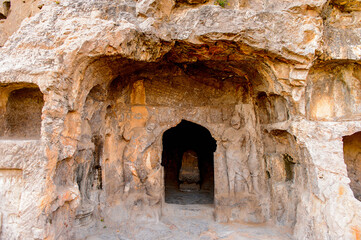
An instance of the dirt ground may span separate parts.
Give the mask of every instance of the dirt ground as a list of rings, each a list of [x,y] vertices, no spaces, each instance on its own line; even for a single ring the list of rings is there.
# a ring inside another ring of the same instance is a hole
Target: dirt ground
[[[125,223],[117,228],[108,228],[106,222],[103,223],[103,227],[96,230],[96,233],[79,239],[96,240],[96,239],[117,240],[149,240],[153,239],[162,240],[170,239],[175,240],[191,240],[195,239],[208,240],[222,239],[233,240],[291,240],[291,234],[288,230],[271,224],[252,224],[230,223],[218,223],[213,220],[213,205],[187,205],[167,204],[164,208],[163,214],[159,222],[140,222],[136,224],[132,223]]]

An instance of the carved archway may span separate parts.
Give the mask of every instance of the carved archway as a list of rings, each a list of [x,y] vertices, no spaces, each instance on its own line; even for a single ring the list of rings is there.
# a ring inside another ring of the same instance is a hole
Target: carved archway
[[[189,121],[182,120],[178,125],[167,130],[163,135],[163,145],[162,162],[165,172],[165,202],[169,203],[188,204],[211,204],[214,200],[214,158],[213,154],[216,149],[216,142],[207,128]]]

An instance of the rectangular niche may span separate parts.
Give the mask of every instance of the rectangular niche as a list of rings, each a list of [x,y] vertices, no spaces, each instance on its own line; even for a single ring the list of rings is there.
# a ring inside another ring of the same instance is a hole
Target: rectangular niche
[[[0,227],[0,239],[18,239],[18,230],[19,212],[19,208],[21,199],[21,195],[23,190],[23,173],[21,169],[4,169],[0,168],[0,216],[2,221],[0,221],[1,226]]]
[[[2,116],[0,120],[0,137],[3,139],[13,139],[17,140],[28,139],[40,139],[41,121],[42,109],[44,104],[43,95],[35,84],[28,84],[24,87],[20,88],[16,83],[14,86],[7,86],[0,89],[0,104],[1,108],[0,111]]]

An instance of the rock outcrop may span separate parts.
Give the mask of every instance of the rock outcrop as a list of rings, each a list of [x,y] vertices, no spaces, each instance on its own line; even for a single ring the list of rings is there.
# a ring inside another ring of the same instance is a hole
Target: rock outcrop
[[[361,130],[361,58],[360,1],[318,0],[224,0],[208,1],[184,0],[88,0],[30,1],[6,0],[0,7],[0,203],[0,239],[81,239],[84,232],[96,231],[103,221],[115,228],[125,221],[158,221],[164,210],[165,196],[168,184],[177,187],[182,154],[190,148],[197,153],[200,178],[200,191],[211,192],[216,221],[238,221],[256,223],[266,222],[291,228],[294,239],[361,239],[360,170],[359,134]],[[189,126],[175,130],[185,122],[191,122]]]

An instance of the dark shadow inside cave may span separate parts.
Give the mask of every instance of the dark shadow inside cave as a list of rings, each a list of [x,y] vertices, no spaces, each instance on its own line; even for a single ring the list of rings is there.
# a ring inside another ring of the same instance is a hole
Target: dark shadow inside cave
[[[349,136],[345,136],[343,137],[343,141],[344,159],[347,166],[348,177],[350,178],[351,182],[350,181],[350,186],[354,194],[355,198],[361,201],[361,143],[360,145],[361,139],[361,132],[358,132],[354,134]]]
[[[209,131],[205,128],[197,124],[183,120],[176,126],[166,131],[163,135],[163,145],[162,164],[165,170],[165,202],[169,203],[186,205],[187,204],[213,204],[214,198],[214,158],[213,154],[216,149],[216,142],[212,137]]]

